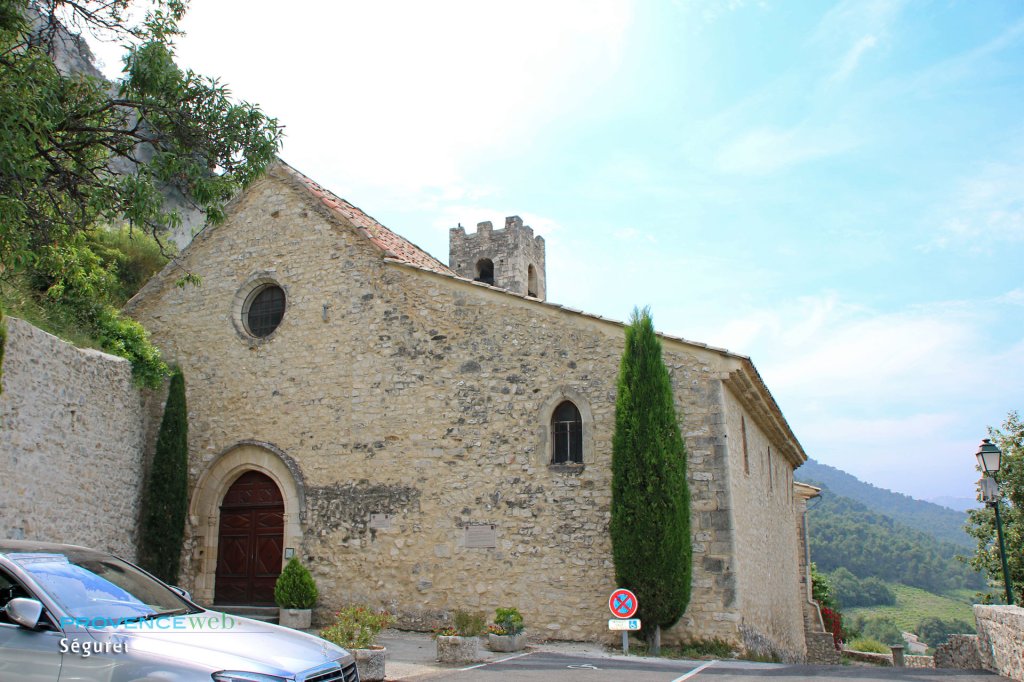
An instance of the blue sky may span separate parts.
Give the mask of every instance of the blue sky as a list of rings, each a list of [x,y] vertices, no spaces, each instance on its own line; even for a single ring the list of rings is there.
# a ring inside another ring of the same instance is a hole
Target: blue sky
[[[1024,3],[1009,0],[809,2],[723,0],[642,2],[305,2],[288,12],[278,1],[194,0],[178,50],[181,64],[221,78],[239,98],[259,103],[287,126],[282,158],[446,262],[448,228],[519,214],[547,239],[549,300],[621,320],[637,305],[650,305],[658,329],[751,356],[809,455],[879,485],[924,498],[974,495],[973,454],[980,439],[1012,409],[1024,410]]]

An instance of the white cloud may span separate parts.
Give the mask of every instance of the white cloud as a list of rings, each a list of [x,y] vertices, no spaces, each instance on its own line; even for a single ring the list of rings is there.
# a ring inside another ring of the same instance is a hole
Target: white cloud
[[[770,128],[760,128],[744,133],[726,145],[718,154],[717,163],[719,170],[728,173],[753,174],[769,174],[794,166],[843,153],[855,147],[857,143],[852,134],[838,127],[819,127],[801,124],[788,129]]]
[[[473,168],[520,147],[537,126],[582,106],[617,69],[625,35],[631,23],[631,4],[607,0],[568,0],[556,3],[528,0],[511,4],[480,3],[469,0],[317,3],[310,11],[284,12],[270,0],[222,1],[192,4],[183,26],[188,33],[178,46],[179,63],[222,78],[239,98],[256,102],[287,125],[283,158],[301,160],[302,169],[320,179],[324,168],[334,168],[341,186],[351,177],[366,185],[384,186],[412,195],[422,190],[464,185]]]
[[[843,57],[839,66],[833,74],[829,77],[829,81],[836,83],[846,80],[857,68],[864,55],[871,49],[878,45],[878,38],[873,35],[867,35],[859,39],[847,52]]]
[[[972,176],[962,179],[952,193],[952,197],[943,211],[947,216],[940,224],[938,232],[930,243],[930,247],[967,247],[973,250],[986,250],[1000,243],[1024,241],[1024,184],[1021,180],[1024,176],[1024,160],[989,163]]]
[[[705,23],[710,24],[731,13],[753,7],[760,9],[767,9],[771,4],[765,0],[718,0],[711,2],[704,0],[674,0],[675,6],[684,11],[700,17]]]
[[[1019,403],[1024,382],[1024,332],[1011,330],[1007,340],[1001,342],[993,327],[1014,313],[1006,307],[1024,304],[1024,293],[1017,289],[989,300],[952,301],[883,313],[846,302],[836,292],[799,299],[789,304],[738,316],[715,336],[701,339],[750,354],[809,455],[879,484],[926,498],[942,492],[970,496],[974,479],[970,455],[988,425],[998,423],[1007,411]]]

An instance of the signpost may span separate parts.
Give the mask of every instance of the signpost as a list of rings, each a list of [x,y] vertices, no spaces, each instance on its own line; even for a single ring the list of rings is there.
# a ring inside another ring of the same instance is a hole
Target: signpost
[[[641,629],[641,623],[639,619],[633,618],[638,608],[638,601],[635,595],[629,590],[620,587],[610,595],[608,603],[611,612],[614,618],[610,619],[608,624],[609,630],[616,631],[622,630],[623,655],[628,655],[628,637],[630,631],[637,631]]]

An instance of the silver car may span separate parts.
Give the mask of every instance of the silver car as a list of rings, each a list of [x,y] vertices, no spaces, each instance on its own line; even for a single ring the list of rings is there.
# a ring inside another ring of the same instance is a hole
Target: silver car
[[[359,682],[354,657],[345,650],[316,637],[263,622],[203,609],[191,601],[183,590],[167,586],[144,571],[109,554],[77,546],[0,539],[0,682],[130,681],[147,680],[166,682]]]

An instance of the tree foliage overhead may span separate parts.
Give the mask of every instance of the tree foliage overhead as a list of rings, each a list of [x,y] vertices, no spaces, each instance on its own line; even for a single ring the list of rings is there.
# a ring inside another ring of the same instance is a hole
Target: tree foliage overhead
[[[1011,411],[1000,428],[989,428],[990,437],[1002,452],[1000,471],[996,475],[1000,498],[1000,508],[1008,565],[1015,603],[1024,606],[1024,554],[1021,550],[1024,545],[1024,422],[1016,411]],[[994,509],[987,508],[970,511],[967,531],[977,542],[975,554],[970,560],[971,566],[987,574],[991,584],[1003,587],[1004,580],[998,545]]]
[[[649,311],[635,309],[625,332],[625,347],[619,372],[612,460],[612,497],[610,530],[617,584],[635,592],[639,603],[638,615],[647,633],[675,624],[685,611],[690,599],[692,568],[692,551],[690,529],[690,506],[685,447],[678,424],[671,383]]]
[[[176,584],[179,570],[188,500],[188,428],[185,383],[180,368],[172,374],[164,413],[158,435],[154,457],[142,505],[143,509],[140,543],[140,565],[169,584]]]
[[[180,224],[181,215],[165,207],[165,193],[176,189],[214,222],[222,219],[224,202],[263,172],[278,148],[282,129],[252,104],[231,102],[226,89],[216,81],[176,67],[173,42],[186,7],[184,0],[156,0],[141,22],[132,23],[133,0],[0,0],[0,269],[21,269],[35,262],[44,247],[58,248],[99,222],[118,225],[125,221],[158,237]],[[54,61],[63,44],[73,39],[66,26],[101,34],[107,40],[121,40],[127,47],[122,78],[116,85],[84,72],[62,73]]]
[[[216,81],[176,67],[173,42],[186,7],[184,0],[151,0],[143,20],[135,21],[137,0],[0,0],[0,297],[12,313],[28,318],[60,336],[129,358],[137,383],[155,388],[165,379],[168,370],[140,324],[121,315],[119,308],[153,270],[154,258],[136,259],[139,249],[123,240],[118,244],[105,243],[126,224],[129,235],[157,240],[157,254],[167,255],[160,241],[182,221],[177,208],[183,200],[215,222],[222,218],[225,201],[263,172],[278,148],[282,129],[252,104],[231,102],[227,90]],[[77,31],[126,45],[123,76],[116,84],[103,80]]]

